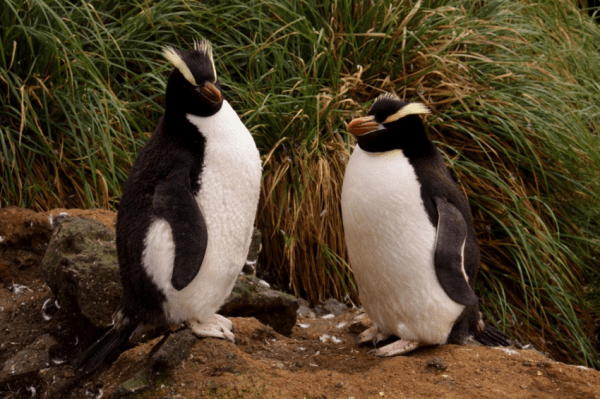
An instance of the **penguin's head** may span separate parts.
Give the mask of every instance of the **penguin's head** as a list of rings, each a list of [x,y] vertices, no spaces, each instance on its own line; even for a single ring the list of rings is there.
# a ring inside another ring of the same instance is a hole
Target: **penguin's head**
[[[167,111],[171,110],[180,113],[206,117],[217,113],[221,108],[223,100],[221,86],[217,79],[211,44],[207,41],[194,41],[194,50],[183,52],[172,46],[163,47],[163,53],[166,58],[175,68],[169,76],[166,93],[166,105]]]
[[[363,150],[377,152],[394,149],[410,150],[412,146],[427,140],[425,130],[420,115],[430,113],[429,109],[421,103],[408,103],[403,101],[395,95],[388,93],[378,96],[365,117],[353,119],[348,125],[347,131],[356,137],[359,144]]]

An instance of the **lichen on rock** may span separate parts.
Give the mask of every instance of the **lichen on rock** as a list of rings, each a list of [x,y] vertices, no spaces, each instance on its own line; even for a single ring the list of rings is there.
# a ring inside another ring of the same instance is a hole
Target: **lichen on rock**
[[[42,266],[45,280],[59,302],[62,309],[72,320],[76,326],[82,322],[98,329],[105,329],[112,321],[112,313],[121,296],[122,291],[119,276],[119,270],[115,244],[115,233],[100,223],[89,219],[64,217],[57,221],[58,225],[55,229],[42,262]]]

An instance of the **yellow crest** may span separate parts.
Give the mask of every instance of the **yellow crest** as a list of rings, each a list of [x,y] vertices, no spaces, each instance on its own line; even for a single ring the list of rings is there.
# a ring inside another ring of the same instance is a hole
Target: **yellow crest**
[[[406,105],[395,113],[387,117],[383,123],[385,124],[393,122],[409,115],[422,114],[429,114],[430,111],[424,104],[416,102],[418,103],[410,103]],[[374,103],[376,103],[381,100],[385,100],[402,101],[397,95],[390,93],[386,93],[377,97]]]
[[[382,94],[377,97],[374,103],[375,103],[381,100],[388,100],[403,101],[395,94],[391,93],[387,92],[387,93]]]
[[[213,72],[213,74],[215,78],[214,82],[218,81],[217,80],[217,74],[214,61],[213,55],[213,51],[212,46],[210,42],[206,40],[199,40],[201,41],[194,40],[194,48],[196,51],[205,53],[209,58],[212,66]]]
[[[424,104],[416,102],[417,103],[410,103],[406,105],[395,113],[389,116],[383,123],[390,123],[409,115],[422,114],[430,114],[431,112]],[[381,100],[390,100],[402,102],[402,100],[396,95],[392,93],[385,93],[379,96],[378,96],[374,103],[374,104]]]
[[[197,86],[196,82],[189,68],[186,64],[181,57],[179,52],[171,46],[164,46],[163,49],[163,53],[166,59],[172,63],[182,74],[187,81],[193,85]]]
[[[432,112],[422,103],[410,103],[405,106],[395,113],[386,118],[386,119],[383,123],[385,124],[393,122],[409,115],[422,114],[428,114]]]

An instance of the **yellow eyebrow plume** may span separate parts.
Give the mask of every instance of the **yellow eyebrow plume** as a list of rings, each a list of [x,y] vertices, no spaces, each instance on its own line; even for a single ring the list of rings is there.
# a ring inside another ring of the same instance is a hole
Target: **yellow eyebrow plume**
[[[420,103],[409,103],[401,109],[395,113],[389,116],[383,123],[385,124],[393,122],[409,115],[422,114],[428,114],[431,112],[424,104]]]
[[[164,46],[163,49],[163,53],[166,59],[172,63],[182,74],[187,81],[193,85],[197,86],[196,82],[189,68],[185,63],[177,50],[170,46]]]

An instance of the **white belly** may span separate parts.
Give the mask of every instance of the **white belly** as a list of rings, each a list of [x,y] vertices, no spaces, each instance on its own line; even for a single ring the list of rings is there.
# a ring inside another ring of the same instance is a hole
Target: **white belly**
[[[172,321],[176,322],[190,319],[205,320],[217,311],[232,290],[234,283],[244,264],[249,248],[260,191],[261,173],[261,162],[259,152],[251,135],[227,101],[224,101],[221,111],[211,117],[188,116],[189,121],[197,126],[206,136],[204,166],[200,180],[201,188],[196,197],[197,202],[201,208],[207,225],[208,237],[206,253],[199,273],[189,285],[179,292],[169,284],[166,294],[165,312]]]
[[[357,281],[361,302],[374,323],[384,331],[409,340],[415,340],[425,344],[445,343],[455,321],[465,307],[450,299],[439,284],[434,269],[434,255],[436,230],[429,220],[421,199],[420,186],[413,168],[400,150],[378,153],[367,153],[357,145],[347,165],[342,192],[342,210],[345,234],[351,266]]]

